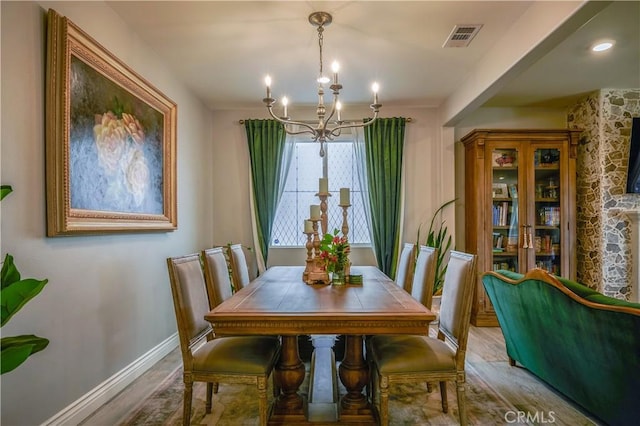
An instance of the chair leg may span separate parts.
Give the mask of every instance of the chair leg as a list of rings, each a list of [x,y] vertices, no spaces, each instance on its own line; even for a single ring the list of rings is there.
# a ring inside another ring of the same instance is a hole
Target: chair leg
[[[183,412],[183,425],[188,426],[190,423],[191,414],[192,394],[193,382],[189,381],[185,381],[184,384]]]
[[[431,393],[433,390],[433,383],[429,382],[427,382],[427,393]]]
[[[385,376],[380,376],[379,385],[380,395],[379,393],[380,401],[380,426],[387,426],[389,423],[388,400],[389,398],[389,387],[388,378]]]
[[[214,382],[213,385],[213,393],[217,394],[219,389],[219,384],[218,382]]]
[[[371,362],[367,361],[367,363],[369,370],[370,374],[369,375],[369,379],[365,389],[366,391],[366,395],[369,400],[373,402],[373,395],[374,397],[373,388],[373,383],[376,381],[374,371],[375,367],[373,366]]]
[[[380,390],[379,385],[379,377],[374,366],[371,366],[370,373],[369,387],[370,393],[369,397],[372,404],[379,405],[379,394]]]
[[[211,413],[212,403],[213,383],[207,381],[206,405],[206,414],[210,414]]]
[[[443,413],[447,413],[448,411],[447,389],[447,385],[446,381],[441,381],[440,384],[441,402]]]
[[[259,377],[257,381],[257,386],[259,397],[259,422],[261,426],[267,426],[267,377]]]
[[[465,383],[464,379],[461,381],[456,381],[459,416],[460,426],[467,426],[466,404]]]
[[[273,396],[276,398],[280,395],[281,391],[281,389],[277,382],[275,374],[272,373],[271,375],[273,388]]]

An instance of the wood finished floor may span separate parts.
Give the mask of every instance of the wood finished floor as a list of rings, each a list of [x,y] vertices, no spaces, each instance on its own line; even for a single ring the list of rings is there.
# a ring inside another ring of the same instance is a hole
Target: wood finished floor
[[[504,404],[505,421],[501,424],[540,424],[549,423],[572,426],[583,425],[599,425],[596,421],[575,404],[561,395],[523,368],[509,366],[502,334],[498,327],[477,327],[471,326],[470,331],[467,356],[467,365],[471,368],[499,394]],[[181,357],[179,349],[175,349],[153,367],[137,379],[109,402],[95,412],[80,424],[88,426],[106,426],[117,425],[149,395],[156,389],[163,380],[181,366]],[[518,412],[522,412],[520,421],[515,421]]]

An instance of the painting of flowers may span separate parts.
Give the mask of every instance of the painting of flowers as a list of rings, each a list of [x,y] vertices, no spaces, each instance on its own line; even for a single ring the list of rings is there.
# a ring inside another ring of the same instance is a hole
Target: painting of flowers
[[[161,214],[163,205],[162,195],[162,115],[112,82],[100,76],[97,72],[77,58],[72,57],[71,68],[70,184],[71,208],[105,211]]]
[[[137,232],[143,231],[172,230],[177,229],[175,155],[177,106],[150,84],[68,19],[49,8],[47,43],[46,157],[47,163],[47,236],[55,236],[82,233]]]

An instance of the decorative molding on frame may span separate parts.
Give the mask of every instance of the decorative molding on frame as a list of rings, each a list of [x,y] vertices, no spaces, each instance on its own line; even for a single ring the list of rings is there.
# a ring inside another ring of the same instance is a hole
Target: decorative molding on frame
[[[89,392],[68,406],[58,413],[41,424],[43,425],[77,425],[116,395],[178,346],[179,342],[177,332],[176,332],[126,367],[109,378]]]

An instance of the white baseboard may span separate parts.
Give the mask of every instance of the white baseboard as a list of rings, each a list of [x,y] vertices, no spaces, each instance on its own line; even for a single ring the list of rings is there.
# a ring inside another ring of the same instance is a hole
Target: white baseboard
[[[41,425],[77,425],[116,395],[160,360],[178,346],[179,342],[177,333],[175,333],[143,355],[128,366],[108,379],[86,394],[46,421]]]

